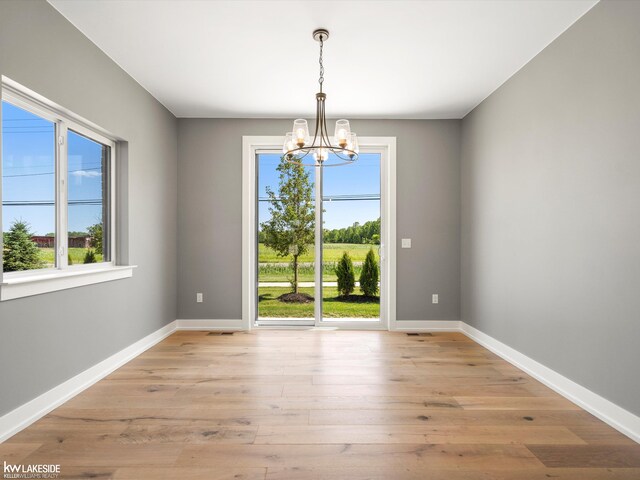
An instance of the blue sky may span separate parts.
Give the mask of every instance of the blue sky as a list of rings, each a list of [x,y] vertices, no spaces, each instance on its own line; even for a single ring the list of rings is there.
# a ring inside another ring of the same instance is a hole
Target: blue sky
[[[55,212],[53,204],[55,196],[55,124],[3,101],[2,105],[3,217],[3,231],[7,231],[14,220],[21,219],[30,223],[33,234],[42,235],[55,231]],[[68,139],[69,173],[68,190],[70,204],[68,214],[70,231],[86,231],[87,227],[101,221],[102,211],[102,152],[103,146],[69,130]],[[24,205],[10,206],[4,202],[15,203],[35,202],[39,205]],[[82,201],[90,204],[74,205],[74,201]]]
[[[324,196],[347,195],[380,194],[380,154],[360,154],[359,158],[355,163],[341,166],[324,168],[324,178],[323,191]],[[377,219],[380,215],[380,200],[324,201],[324,227],[330,229],[347,227],[356,222],[362,223]],[[278,172],[275,170],[281,159],[281,154],[260,154],[259,159],[259,166],[258,193],[260,198],[266,197],[265,187],[269,185],[276,193],[278,184]],[[259,222],[269,219],[268,202],[259,202]],[[315,181],[315,172],[313,167],[306,167],[310,173],[311,182]]]

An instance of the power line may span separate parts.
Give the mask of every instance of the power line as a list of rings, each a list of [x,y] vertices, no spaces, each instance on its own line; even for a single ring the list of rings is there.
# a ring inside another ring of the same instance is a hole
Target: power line
[[[380,194],[355,194],[351,195],[348,194],[344,195],[331,195],[323,196],[323,201],[333,202],[334,201],[373,201],[380,200],[381,198]],[[281,201],[281,197],[277,197],[274,199],[267,197],[259,197],[258,200],[260,202],[266,202],[271,203]],[[315,202],[315,198],[311,197],[311,202]]]
[[[21,174],[7,175],[3,175],[3,178],[10,178],[21,177],[36,176],[53,175],[56,173],[54,172],[46,172],[44,173]],[[95,168],[91,168],[74,170],[67,172],[69,173],[73,173],[85,171],[89,171],[102,170],[102,167],[99,167]]]
[[[4,206],[55,206],[55,200],[34,200],[32,201],[3,201],[2,204]],[[103,201],[102,199],[86,199],[82,200],[69,200],[67,205],[102,205]]]

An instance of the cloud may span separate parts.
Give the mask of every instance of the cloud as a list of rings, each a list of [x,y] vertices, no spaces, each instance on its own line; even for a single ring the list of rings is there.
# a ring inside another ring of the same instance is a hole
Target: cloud
[[[93,178],[102,176],[102,172],[97,171],[76,170],[78,171],[73,171],[69,173],[74,176],[79,177]]]

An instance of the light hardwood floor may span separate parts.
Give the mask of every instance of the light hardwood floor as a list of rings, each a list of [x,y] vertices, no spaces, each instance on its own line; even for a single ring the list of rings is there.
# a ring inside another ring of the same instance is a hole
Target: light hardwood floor
[[[338,331],[264,330],[227,335],[205,332],[177,332],[0,446],[0,459],[19,464],[60,463],[63,478],[168,479],[251,479],[286,480],[323,479],[457,480],[640,479],[640,446],[461,334],[439,333],[410,336],[401,333]]]

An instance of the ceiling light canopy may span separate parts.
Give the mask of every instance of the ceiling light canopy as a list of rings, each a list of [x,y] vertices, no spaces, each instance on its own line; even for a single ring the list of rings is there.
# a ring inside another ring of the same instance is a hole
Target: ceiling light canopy
[[[319,84],[319,91],[316,95],[317,104],[315,128],[312,140],[307,120],[303,119],[294,119],[292,132],[286,133],[283,149],[284,158],[291,163],[312,166],[335,166],[353,163],[358,157],[359,147],[356,133],[351,131],[349,121],[345,119],[336,120],[334,135],[330,138],[326,124],[325,107],[326,95],[323,91],[324,74],[323,57],[323,51],[324,41],[328,39],[330,33],[325,29],[318,29],[313,32],[313,37],[320,45],[319,63],[320,67]]]

